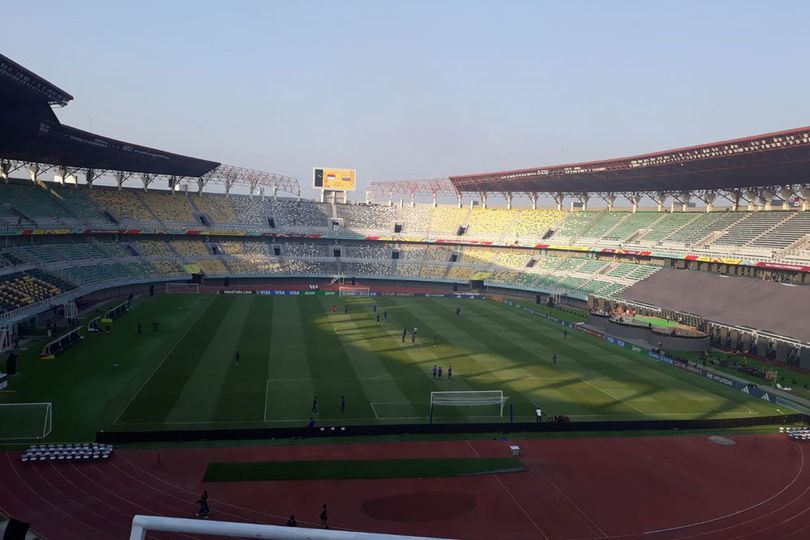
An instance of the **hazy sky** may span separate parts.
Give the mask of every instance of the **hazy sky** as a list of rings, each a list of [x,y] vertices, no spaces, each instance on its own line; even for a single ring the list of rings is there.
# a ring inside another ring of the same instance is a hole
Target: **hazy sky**
[[[362,188],[372,180],[420,178],[608,158],[801,126],[810,124],[810,2],[678,1],[509,2],[439,1],[298,2],[242,1],[3,1],[0,51],[74,95],[75,101],[56,113],[64,123],[120,139],[213,160],[296,176],[308,188],[313,165],[356,167]]]

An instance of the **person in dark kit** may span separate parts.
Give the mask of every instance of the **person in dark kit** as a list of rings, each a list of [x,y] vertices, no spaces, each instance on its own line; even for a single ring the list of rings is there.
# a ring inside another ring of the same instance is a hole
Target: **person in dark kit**
[[[340,413],[342,416],[345,412],[346,404],[345,396],[343,396],[341,397],[340,406]]]
[[[432,372],[433,376],[433,380],[435,381],[437,377],[437,366],[434,364]]]
[[[137,329],[137,335],[140,336],[142,335],[142,325],[139,323],[138,322]]]
[[[289,527],[297,527],[297,522],[294,515],[291,515],[286,524]]]
[[[197,503],[200,506],[196,515],[204,519],[208,519],[210,515],[210,509],[208,503],[208,495],[207,491],[204,491]]]
[[[388,312],[386,311],[384,311],[383,315],[383,319],[387,321]]]
[[[328,514],[327,505],[323,504],[322,510],[320,514],[321,526],[326,529],[328,529]]]
[[[442,378],[442,368],[440,365],[438,368],[438,380],[441,380]]]
[[[240,362],[240,355],[239,351],[236,351],[235,356],[235,365],[238,366],[239,366]]]
[[[411,343],[414,344],[416,340],[416,334],[414,331],[411,336]]]
[[[344,314],[348,314],[349,310],[348,306],[344,306]]]
[[[405,343],[406,338],[407,334],[407,328],[403,328],[401,340],[401,343]]]
[[[452,380],[453,373],[453,369],[452,365],[449,365],[447,372],[447,376],[448,380]]]
[[[555,367],[557,364],[557,356],[555,352],[552,357],[552,362]]]
[[[313,428],[315,427],[316,423],[313,417],[310,417],[308,424],[308,428],[312,429]]]
[[[334,305],[331,306],[331,311],[332,313],[336,313],[336,306]]]
[[[131,305],[133,299],[133,295],[131,292],[128,297],[127,306],[128,308],[132,306]]]
[[[378,326],[380,323],[380,315],[379,312],[376,316],[376,322]]]
[[[567,339],[568,334],[567,329],[564,329],[563,333],[564,337],[564,339]]]
[[[373,312],[376,313],[377,311],[377,306],[375,303],[373,306]]]
[[[152,322],[153,332],[157,331],[159,328],[159,321],[156,320]]]
[[[460,316],[461,311],[461,307],[459,306],[458,306],[455,311],[456,315],[459,316]]]
[[[317,415],[319,414],[318,407],[318,400],[317,396],[314,396],[312,402],[311,413]]]

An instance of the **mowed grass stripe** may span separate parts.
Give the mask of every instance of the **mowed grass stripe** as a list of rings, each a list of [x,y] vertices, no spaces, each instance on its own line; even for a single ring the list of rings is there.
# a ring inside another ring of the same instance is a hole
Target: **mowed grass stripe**
[[[347,407],[344,417],[376,418],[378,410],[370,404],[384,402],[400,404],[393,416],[408,418],[417,416],[413,404],[399,387],[399,383],[390,371],[401,367],[399,362],[392,362],[391,356],[382,356],[376,352],[394,343],[384,324],[381,306],[379,312],[382,324],[377,325],[372,303],[360,301],[351,303],[350,314],[345,314],[342,309],[333,315],[329,310],[331,298],[321,302],[324,307],[327,333],[330,329],[336,336],[348,361],[348,367],[358,383],[361,394],[347,396]],[[335,385],[342,387],[344,383],[340,382]]]
[[[735,412],[740,415],[749,414],[751,410],[764,414],[776,414],[775,408],[764,402],[760,403],[740,393],[676,368],[655,362],[641,354],[622,349],[598,339],[571,330],[564,344],[572,346],[580,352],[587,345],[598,346],[600,353],[592,358],[584,355],[574,356],[578,363],[592,369],[601,364],[607,367],[594,384],[609,390],[632,379],[647,389],[632,397],[639,403],[648,402],[644,408],[650,415],[676,412],[706,417],[714,414]],[[517,325],[529,330],[545,327],[541,332],[546,334],[559,332],[559,326],[516,309],[498,304],[489,303],[487,309],[508,311],[507,317]]]
[[[226,297],[212,297],[204,308],[195,323],[182,334],[160,366],[120,417],[118,424],[159,424],[164,421],[176,402],[180,391],[199,361],[212,336],[214,330],[218,325],[230,304]]]
[[[608,409],[611,414],[622,414],[632,411],[646,416],[649,411],[645,410],[642,404],[633,402],[638,397],[659,388],[648,376],[654,377],[654,373],[638,373],[646,371],[646,367],[636,365],[612,351],[601,349],[596,342],[591,343],[573,336],[564,338],[563,329],[558,326],[551,335],[538,328],[533,328],[531,335],[538,337],[543,334],[547,339],[544,354],[540,362],[547,370],[571,376],[567,381],[568,393],[578,395],[577,403],[588,402],[592,406]],[[479,301],[467,314],[481,325],[487,325],[502,337],[521,346],[523,334],[514,330],[514,325],[505,322],[514,323],[513,315],[497,305]],[[552,354],[557,354],[558,362],[556,368],[551,361]],[[498,318],[493,318],[491,308],[497,308]],[[476,314],[483,311],[482,315]]]
[[[539,376],[529,368],[537,363],[512,343],[502,339],[489,329],[474,324],[462,314],[461,318],[455,315],[453,302],[432,300],[417,304],[412,309],[427,325],[431,330],[439,333],[440,342],[445,342],[457,352],[448,363],[452,362],[458,379],[467,383],[474,390],[501,390],[510,397],[514,413],[519,416],[532,416],[538,399],[537,390],[553,381],[543,380],[546,374],[540,372]],[[443,302],[446,309],[442,309]]]
[[[412,401],[419,404],[418,410],[426,417],[430,415],[430,391],[468,391],[476,389],[467,378],[455,376],[451,381],[448,377],[448,369],[452,364],[457,373],[466,356],[450,345],[443,339],[433,339],[443,334],[446,322],[430,325],[413,311],[413,303],[402,303],[393,298],[380,298],[381,308],[389,310],[389,317],[394,324],[390,332],[394,340],[394,347],[388,351],[396,357],[404,357],[402,364],[406,367],[397,370],[396,377]],[[494,406],[467,408],[444,406],[434,410],[434,418],[445,419],[462,419],[468,416],[494,416],[498,409]],[[433,380],[432,369],[434,365],[442,367],[443,371],[441,379]],[[410,336],[414,327],[419,328],[417,342],[413,344]],[[402,328],[409,330],[405,344],[401,343]]]
[[[197,423],[211,421],[229,368],[233,363],[239,337],[247,322],[247,316],[254,299],[250,296],[230,296],[221,300],[227,302],[228,308],[212,333],[205,348],[188,377],[166,419],[169,423],[190,422]]]
[[[360,311],[362,317],[373,322],[376,339],[366,340],[362,336],[350,338],[354,345],[371,350],[380,358],[390,380],[363,379],[362,383],[367,389],[367,394],[372,395],[370,388],[375,389],[383,398],[374,398],[374,411],[381,422],[402,420],[411,422],[427,420],[430,414],[430,392],[436,390],[467,390],[471,388],[458,379],[450,383],[445,377],[442,381],[432,381],[432,365],[441,365],[442,347],[433,347],[433,339],[425,335],[426,327],[409,310],[407,306],[402,306],[390,298],[352,299],[352,312]],[[405,401],[383,393],[390,384],[396,385],[398,394],[402,395]],[[415,326],[421,326],[420,337],[415,344],[411,342],[410,334]],[[375,302],[382,317],[380,326],[376,326],[375,315],[372,309]],[[406,339],[402,344],[402,328],[408,328]],[[384,315],[388,311],[387,321]]]
[[[558,325],[546,321],[526,318],[531,316],[517,310],[508,310],[506,317],[517,325],[527,329],[539,330],[547,335],[551,332],[558,337],[558,345],[561,350],[568,351],[560,355],[562,366],[567,362],[573,362],[588,384],[604,393],[623,400],[647,414],[679,412],[688,413],[697,400],[698,410],[705,410],[706,405],[713,406],[722,401],[721,397],[691,388],[681,380],[662,370],[660,365],[597,339],[569,332],[569,339],[563,339]],[[500,311],[508,307],[495,304],[482,304],[483,309]],[[672,392],[673,388],[678,388],[678,392]],[[591,350],[592,354],[582,354]],[[676,371],[674,367],[667,371]]]
[[[273,297],[254,297],[245,321],[241,329],[234,352],[231,357],[212,419],[218,422],[226,421],[241,422],[260,422],[264,420],[264,412],[266,392],[266,381],[268,377],[268,362],[272,338],[273,316]],[[233,357],[237,350],[240,354],[240,364],[237,366]]]
[[[315,337],[306,333],[307,319],[315,315],[319,303],[309,298],[301,300],[294,297],[272,297],[273,315],[269,347],[267,376],[265,381],[266,393],[263,415],[268,422],[293,422],[303,424],[303,420],[308,418],[314,392],[308,342]]]

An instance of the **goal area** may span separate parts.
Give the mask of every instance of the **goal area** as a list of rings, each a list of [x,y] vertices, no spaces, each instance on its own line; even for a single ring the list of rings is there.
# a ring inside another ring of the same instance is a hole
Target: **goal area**
[[[370,287],[362,286],[350,286],[341,285],[339,288],[339,296],[371,296]]]
[[[165,292],[168,294],[199,294],[200,287],[199,284],[179,283],[173,283],[169,282],[171,283],[166,283],[166,288]]]
[[[39,403],[6,403],[0,404],[0,440],[7,441],[38,440],[46,438],[52,432],[52,403],[47,402]]]
[[[497,406],[499,416],[503,418],[504,406],[509,398],[503,394],[503,390],[489,390],[485,391],[433,391],[430,395],[430,417],[433,418],[436,407],[446,406],[461,407],[492,407]]]

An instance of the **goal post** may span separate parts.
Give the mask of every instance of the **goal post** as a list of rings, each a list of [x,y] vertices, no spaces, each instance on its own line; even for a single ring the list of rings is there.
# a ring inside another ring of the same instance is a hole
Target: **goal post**
[[[338,291],[339,289],[339,296],[343,297],[354,296],[371,296],[371,292],[370,287],[364,286],[348,286],[340,285]]]
[[[503,418],[504,406],[509,398],[503,394],[503,390],[487,390],[485,391],[433,391],[430,395],[430,417],[432,422],[435,407],[442,406],[467,407],[492,406],[498,406],[499,416]]]
[[[413,536],[403,536],[394,534],[376,533],[293,527],[274,525],[217,521],[157,516],[134,515],[129,540],[146,540],[146,536],[149,531],[184,533],[206,536],[250,538],[273,540],[432,540],[449,540],[441,538]]]
[[[41,402],[37,403],[0,403],[0,440],[5,441],[40,440],[47,437],[52,432],[52,402]]]
[[[165,292],[168,294],[199,294],[200,288],[199,284],[193,283],[177,283],[167,282]]]

